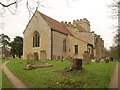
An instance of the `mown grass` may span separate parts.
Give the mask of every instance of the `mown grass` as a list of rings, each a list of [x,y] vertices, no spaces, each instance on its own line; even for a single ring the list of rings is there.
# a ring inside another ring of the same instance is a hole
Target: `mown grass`
[[[3,71],[2,74],[2,88],[13,88],[13,86],[10,81],[7,77]]]
[[[10,81],[2,70],[1,69],[1,74],[2,80],[1,78],[2,83],[2,85],[1,83],[2,88],[13,88],[13,86]],[[7,59],[3,59],[2,58],[1,63],[3,63],[7,61],[9,60]]]
[[[0,58],[0,90],[2,87],[2,71],[1,67],[2,63],[2,60]]]
[[[59,61],[54,61],[38,62],[35,63],[48,63],[53,64],[53,67],[39,68],[32,70],[26,71],[28,70],[23,70],[24,66],[26,63],[26,61],[21,59],[22,60],[13,60],[10,62],[9,62],[7,66],[8,66],[11,71],[25,83],[28,87],[33,88],[107,88],[110,82],[111,77],[115,67],[116,63],[117,62],[103,63],[105,62],[95,63],[91,62],[90,64],[84,65],[83,66],[84,69],[80,72],[81,71],[77,71],[67,72],[67,68],[69,68],[70,64],[70,62],[66,61],[63,62]]]

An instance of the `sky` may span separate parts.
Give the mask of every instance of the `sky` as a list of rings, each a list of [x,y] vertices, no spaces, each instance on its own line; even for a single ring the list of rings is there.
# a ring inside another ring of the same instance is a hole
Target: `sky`
[[[109,7],[108,6],[111,2],[113,0],[38,0],[40,1],[41,1],[41,5],[44,5],[38,8],[39,11],[47,15],[60,22],[62,21],[66,21],[71,22],[74,20],[86,18],[90,21],[91,29],[91,31],[93,31],[97,34],[101,36],[101,39],[102,37],[104,41],[104,45],[107,49],[108,48],[113,45],[113,38],[115,34],[115,27],[114,29],[113,25],[117,25],[117,24],[116,20],[115,20],[110,17],[111,15],[111,11]],[[7,9],[3,16],[2,14],[0,17],[0,25],[1,23],[4,27],[5,28],[0,28],[0,33],[3,33],[7,35],[11,38],[12,41],[15,36],[22,36],[23,38],[23,31],[24,31],[27,24],[30,19],[27,8],[26,9],[25,1],[27,0],[23,0],[23,1],[19,3],[19,8],[18,6],[17,13],[14,15],[12,15]],[[36,3],[35,5],[32,1],[32,0],[29,2],[31,7],[34,7],[34,11],[35,9]],[[37,0],[33,0],[36,1],[38,1]]]

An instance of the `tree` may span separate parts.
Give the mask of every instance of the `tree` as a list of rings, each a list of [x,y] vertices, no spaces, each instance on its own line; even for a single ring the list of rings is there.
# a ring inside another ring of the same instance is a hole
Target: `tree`
[[[117,53],[118,51],[118,58],[116,59],[120,59],[120,33],[118,29],[117,33],[114,38],[116,40],[114,41],[116,46],[114,47],[113,47],[116,51]]]
[[[41,4],[41,3],[45,1],[46,0],[0,0],[0,13],[4,13],[7,9],[8,10],[13,14],[16,14],[17,10],[17,9],[20,5],[24,3],[24,6],[26,3],[26,8],[28,9],[29,15],[33,14],[33,10],[37,8],[35,7],[47,7]],[[67,7],[68,6],[70,6],[70,0],[66,0]],[[34,6],[33,6],[30,4],[34,4]],[[71,1],[75,1],[77,0],[73,0]],[[51,8],[49,7],[48,7],[46,8]]]
[[[110,7],[112,10],[113,11],[112,14],[113,19],[118,19],[118,25],[116,25],[117,29],[116,30],[116,34],[114,38],[114,40],[115,46],[111,47],[110,50],[114,52],[117,52],[117,59],[120,59],[120,0],[113,0],[113,2],[110,6]]]
[[[0,34],[0,48],[2,48],[2,58],[7,57],[8,57],[9,50],[8,49],[10,39],[7,35],[3,34]]]
[[[118,54],[118,58],[120,61],[120,0],[118,3],[118,28],[117,33],[115,39],[115,40],[117,44]]]
[[[20,58],[21,58],[21,57],[23,53],[23,38],[19,36],[17,36],[14,38],[14,42],[13,40],[10,45],[11,45],[11,53],[13,57],[14,59],[15,57],[15,55]]]
[[[11,55],[12,55],[14,59],[16,54],[16,49],[15,42],[13,41],[10,43],[11,48],[10,52],[11,50]]]
[[[29,13],[30,16],[32,12],[33,14],[32,10],[37,7],[42,6],[43,8],[43,5],[39,4],[42,2],[46,0],[1,0],[0,3],[0,13],[5,13],[6,9],[7,10],[13,14],[13,15],[16,14],[17,10],[18,7],[22,4],[26,4],[26,8],[28,9]],[[31,6],[31,2],[32,4],[36,4],[36,6]]]
[[[119,56],[118,51],[118,47],[116,46],[112,46],[111,48],[110,46],[109,55],[111,57],[112,57],[117,60]]]

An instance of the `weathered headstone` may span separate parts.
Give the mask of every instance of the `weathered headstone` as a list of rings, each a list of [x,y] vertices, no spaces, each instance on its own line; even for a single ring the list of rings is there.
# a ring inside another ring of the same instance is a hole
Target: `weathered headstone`
[[[95,58],[95,62],[99,63],[100,61],[100,59],[97,55]]]
[[[80,70],[82,69],[82,59],[78,59],[77,62],[77,69]]]
[[[85,51],[83,55],[83,63],[88,64],[89,64],[91,60],[90,55],[90,53],[86,51]]]
[[[113,57],[110,57],[110,61],[113,61]]]
[[[33,59],[33,55],[31,53],[27,55],[27,61],[24,69],[26,70],[30,70],[33,69],[32,65],[36,63],[35,62]]]
[[[82,59],[73,58],[71,61],[71,64],[70,71],[79,70],[83,69],[82,68]]]
[[[108,63],[109,62],[109,58],[105,58],[105,63]]]
[[[54,55],[52,56],[53,60],[56,60],[56,56]]]

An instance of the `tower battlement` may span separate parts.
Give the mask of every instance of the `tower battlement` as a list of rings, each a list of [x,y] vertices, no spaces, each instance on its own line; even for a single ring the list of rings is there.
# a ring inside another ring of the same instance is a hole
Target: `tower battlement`
[[[86,23],[90,25],[90,22],[85,18],[81,19],[73,20],[73,23]]]
[[[80,27],[84,28],[84,31],[89,32],[90,32],[90,22],[85,18],[81,19],[73,20],[73,25],[78,27],[82,26]]]
[[[79,29],[82,27],[84,30],[82,31],[89,32],[90,32],[90,22],[85,18],[81,19],[73,20],[72,24],[71,22],[64,21],[60,22],[65,25],[67,27],[71,27]]]
[[[74,25],[70,22],[64,21],[60,22],[66,26],[72,26]]]

